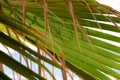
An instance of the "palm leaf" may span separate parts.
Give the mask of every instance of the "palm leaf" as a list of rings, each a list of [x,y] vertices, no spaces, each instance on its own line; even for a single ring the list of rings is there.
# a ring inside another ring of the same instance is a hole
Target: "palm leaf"
[[[22,10],[22,1],[18,0],[13,0],[9,1],[5,0],[6,1],[1,1],[3,10],[3,12],[0,12],[0,22],[4,25],[1,29],[6,26],[7,27],[12,31],[15,31],[19,37],[19,38],[24,39],[31,44],[36,46],[36,39],[41,47],[40,48],[40,49],[50,56],[50,54],[52,59],[46,58],[42,55],[37,54],[37,52],[33,51],[30,47],[25,44],[23,45],[18,41],[14,35],[11,36],[4,35],[9,33],[5,30],[4,30],[0,33],[1,43],[10,47],[17,51],[31,60],[35,62],[46,70],[50,73],[52,77],[52,73],[42,64],[38,62],[36,57],[38,57],[44,61],[58,68],[67,66],[70,70],[81,78],[88,80],[94,80],[98,79],[105,80],[110,80],[109,76],[106,75],[109,75],[115,77],[116,79],[120,79],[120,74],[114,70],[112,69],[120,70],[120,57],[119,52],[120,54],[119,46],[118,46],[112,43],[116,41],[119,45],[119,41],[120,37],[115,35],[109,32],[119,33],[119,30],[118,23],[120,23],[119,17],[120,13],[107,6],[99,4],[94,0],[53,0],[45,1],[47,0],[39,1],[39,0],[35,2],[34,0],[33,1],[27,0],[26,5],[26,11],[23,11]],[[66,67],[65,69],[61,69],[61,70],[63,74],[63,79],[66,79],[65,74],[66,76]],[[24,17],[23,17],[25,22],[21,21],[20,17],[22,16],[24,15]],[[29,55],[31,52],[35,57]],[[2,61],[3,64],[8,64],[6,63]],[[6,53],[0,52],[4,55]],[[23,37],[23,34],[25,34],[25,37]],[[4,39],[9,39],[9,41],[8,41]],[[24,50],[20,49],[24,47]],[[112,15],[116,15],[117,16],[112,16]],[[14,34],[14,32],[10,33]],[[29,53],[26,52],[27,50]],[[10,65],[7,66],[11,67]],[[27,75],[24,76],[27,77]],[[60,4],[55,4],[58,3]],[[5,34],[2,33],[4,32]]]
[[[2,72],[0,70],[0,80],[5,80],[3,79],[11,80],[9,77]]]

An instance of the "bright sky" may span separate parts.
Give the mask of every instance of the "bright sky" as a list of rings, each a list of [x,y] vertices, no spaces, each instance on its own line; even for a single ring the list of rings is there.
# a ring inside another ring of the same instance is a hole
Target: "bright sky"
[[[120,0],[95,0],[103,4],[106,4],[110,6],[119,11],[120,11],[120,6],[119,8],[120,4]]]

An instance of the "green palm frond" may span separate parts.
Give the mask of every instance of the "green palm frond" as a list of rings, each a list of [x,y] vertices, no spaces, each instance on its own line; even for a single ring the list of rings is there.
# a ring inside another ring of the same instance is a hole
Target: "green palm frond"
[[[115,33],[119,34],[120,29],[118,24],[120,23],[120,13],[117,11],[107,6],[100,4],[94,0],[38,0],[26,0],[25,4],[23,4],[23,1],[19,0],[3,0],[0,2],[2,6],[1,5],[2,10],[0,12],[0,42],[4,45],[11,48],[28,59],[29,59],[37,64],[41,67],[47,72],[55,79],[55,75],[53,75],[51,71],[47,68],[47,66],[41,63],[40,60],[44,61],[49,64],[55,67],[60,69],[63,75],[63,79],[66,80],[67,68],[81,78],[87,80],[111,80],[108,76],[112,76],[116,78],[116,79],[120,79],[120,74],[114,70],[120,70],[120,47],[113,43],[116,42],[118,45],[120,41],[120,37],[115,35]],[[36,73],[29,69],[19,62],[17,62],[12,58],[9,56],[4,52],[0,51],[0,57],[4,57],[0,58],[0,62],[1,62],[22,75],[29,79],[44,79],[43,76]],[[26,44],[25,44],[20,40],[23,40],[28,43],[33,45],[39,50],[43,51],[49,57],[46,57],[43,55],[36,51],[32,50],[32,48]],[[13,66],[17,65],[15,66],[21,70],[18,70]]]

